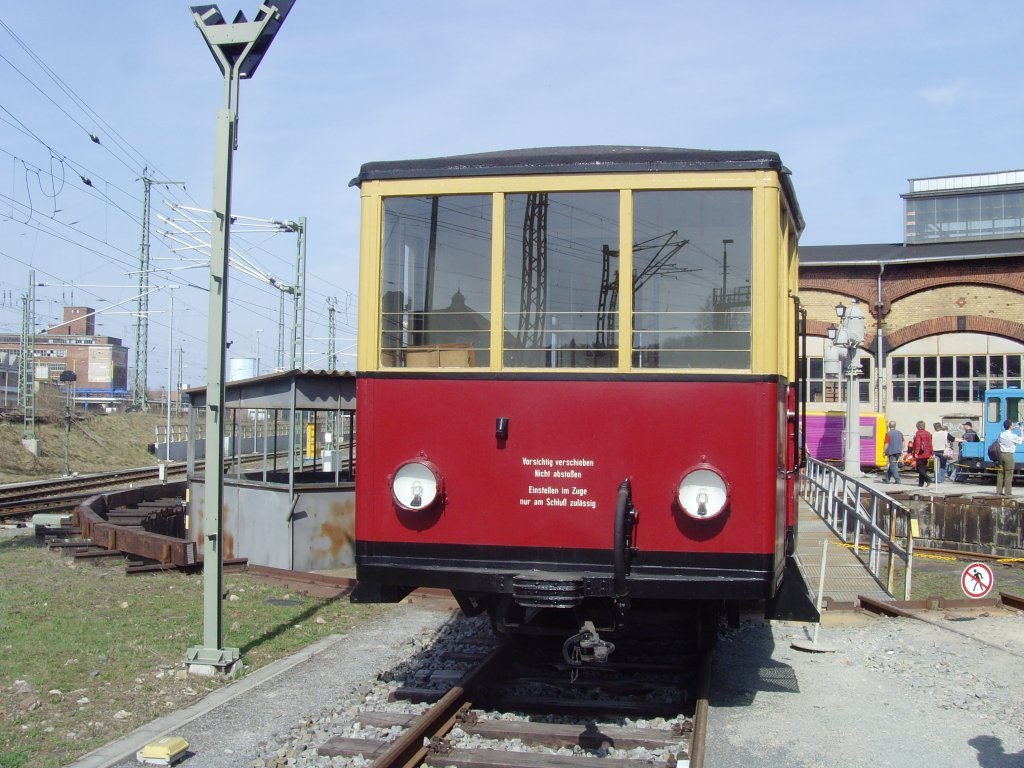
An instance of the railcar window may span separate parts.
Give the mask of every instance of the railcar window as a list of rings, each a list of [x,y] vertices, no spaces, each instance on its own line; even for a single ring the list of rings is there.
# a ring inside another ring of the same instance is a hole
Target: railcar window
[[[1007,414],[1005,418],[1011,420],[1015,424],[1021,421],[1024,416],[1024,409],[1022,409],[1022,398],[1014,397],[1007,397]]]
[[[617,192],[543,193],[506,195],[504,302],[504,366],[513,367],[570,368],[613,367],[617,364],[617,326],[615,318],[616,265],[619,236],[619,196]]]
[[[491,196],[485,195],[386,198],[384,204],[381,299],[381,365],[388,367],[485,367],[489,365],[491,234]]]
[[[637,192],[634,196],[634,299],[632,356],[634,368],[709,368],[748,369],[751,363],[752,192],[748,190],[685,190]]]
[[[987,402],[986,421],[990,423],[994,422],[1001,421],[1000,414],[1000,400],[997,398],[988,398]]]

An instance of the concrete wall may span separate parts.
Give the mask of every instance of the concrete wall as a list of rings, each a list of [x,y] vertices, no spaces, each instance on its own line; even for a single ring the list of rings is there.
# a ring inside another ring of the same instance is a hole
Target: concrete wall
[[[1024,557],[1024,506],[1012,503],[1005,506],[951,499],[945,500],[937,497],[931,501],[912,500],[907,504],[919,521],[920,537],[914,542],[923,546],[953,549],[1003,557]]]

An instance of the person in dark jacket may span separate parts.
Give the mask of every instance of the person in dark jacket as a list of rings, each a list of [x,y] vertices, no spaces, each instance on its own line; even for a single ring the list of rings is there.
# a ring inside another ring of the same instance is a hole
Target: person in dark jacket
[[[900,484],[899,462],[904,449],[905,440],[901,431],[897,429],[895,421],[890,421],[888,425],[889,429],[885,437],[885,444],[884,448],[887,459],[887,465],[883,481],[885,483],[890,483],[890,476],[895,484]]]
[[[927,471],[928,461],[933,457],[932,434],[926,430],[924,420],[916,422],[917,430],[912,440],[911,451],[916,463],[919,481],[919,487],[924,487],[931,484]]]

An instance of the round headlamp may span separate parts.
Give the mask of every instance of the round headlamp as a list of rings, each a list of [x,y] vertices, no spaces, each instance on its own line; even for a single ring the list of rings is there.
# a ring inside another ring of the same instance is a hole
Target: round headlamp
[[[443,477],[436,465],[426,459],[416,459],[400,465],[391,478],[391,492],[395,504],[402,509],[409,511],[417,511],[425,509],[435,504],[443,493]]]
[[[728,485],[719,473],[709,467],[701,467],[690,471],[682,478],[677,491],[677,500],[682,511],[690,517],[699,520],[707,520],[715,518],[727,508],[729,499]]]

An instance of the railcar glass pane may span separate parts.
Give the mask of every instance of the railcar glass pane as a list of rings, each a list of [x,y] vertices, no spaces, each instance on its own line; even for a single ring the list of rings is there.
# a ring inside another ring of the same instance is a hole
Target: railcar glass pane
[[[633,261],[633,292],[634,296],[632,360],[633,368],[708,368],[749,369],[751,362],[752,191],[748,190],[679,190],[638,192],[634,194]]]
[[[986,400],[986,422],[991,423],[1001,421],[1002,417],[1000,413],[1000,399],[993,397]]]
[[[1011,420],[1015,425],[1022,420],[1022,414],[1024,414],[1024,410],[1022,410],[1023,399],[1018,397],[1008,397],[1006,402],[1007,408],[1005,418]]]
[[[381,322],[381,364],[386,367],[487,367],[489,363],[491,236],[491,196],[480,195],[457,196],[399,197],[385,199],[382,241]]]
[[[505,348],[504,365],[510,367],[583,368],[616,366],[618,341],[616,311],[619,228],[619,196],[617,192],[519,193],[506,196],[504,319]]]

